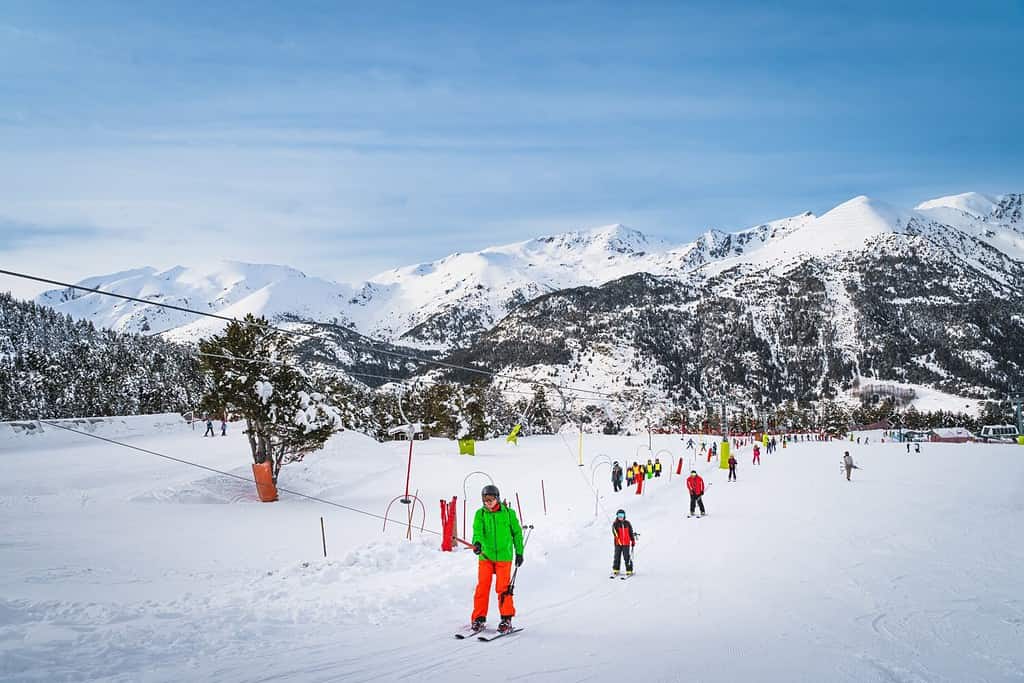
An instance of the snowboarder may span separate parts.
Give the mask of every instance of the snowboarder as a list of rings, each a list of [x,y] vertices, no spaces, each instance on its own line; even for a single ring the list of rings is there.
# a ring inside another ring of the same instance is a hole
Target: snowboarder
[[[227,426],[226,419],[222,418],[221,423],[221,434],[222,436],[226,436],[226,432]]]
[[[855,464],[849,451],[845,451],[843,459],[843,464],[845,471],[847,481],[851,481],[851,475],[852,469],[856,468]]]
[[[705,488],[703,479],[697,474],[696,470],[691,470],[690,477],[687,478],[686,483],[690,496],[690,516],[695,516],[695,507],[699,505],[703,517],[706,513],[702,498]]]
[[[626,520],[626,512],[620,508],[616,513],[616,519],[612,526],[612,531],[614,542],[614,557],[612,571],[613,577],[620,573],[621,559],[625,561],[626,576],[631,576],[633,572],[633,566],[630,551],[636,545],[636,536],[630,522]]]
[[[472,630],[479,631],[484,630],[489,604],[489,594],[492,578],[496,576],[495,589],[498,596],[498,606],[501,619],[498,628],[499,634],[512,630],[511,620],[516,613],[512,594],[508,592],[512,569],[513,559],[516,567],[522,566],[524,549],[522,528],[514,510],[501,502],[498,488],[493,485],[486,485],[481,492],[483,506],[476,512],[473,523],[473,552],[480,557],[478,565],[478,581],[474,595],[474,606],[472,616]]]
[[[660,463],[660,459],[656,458],[654,462],[654,475],[656,478],[661,476],[662,468],[662,464]]]
[[[756,443],[753,447],[753,464],[760,465],[760,448]]]
[[[621,467],[616,460],[613,465],[611,474],[612,478],[613,490],[616,492],[621,491],[622,487],[623,471]]]
[[[728,481],[736,481],[736,469],[737,461],[734,455],[730,455],[728,462],[729,468]]]
[[[214,433],[213,422],[208,416],[206,419],[206,431],[203,436],[205,437],[208,436],[212,437],[216,435]]]

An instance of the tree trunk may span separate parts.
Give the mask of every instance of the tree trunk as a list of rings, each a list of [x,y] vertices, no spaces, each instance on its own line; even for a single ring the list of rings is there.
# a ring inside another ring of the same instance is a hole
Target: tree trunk
[[[257,441],[255,429],[251,419],[247,417],[246,420],[246,435],[248,439],[253,459],[255,464],[259,464]]]

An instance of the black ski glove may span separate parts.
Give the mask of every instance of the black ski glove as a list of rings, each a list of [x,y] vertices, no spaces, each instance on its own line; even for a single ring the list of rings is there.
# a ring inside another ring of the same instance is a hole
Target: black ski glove
[[[521,554],[516,554],[515,559],[515,567],[519,567],[523,564],[524,558],[525,557]]]
[[[473,551],[476,555],[480,555],[482,551],[482,546],[480,542],[477,542],[473,543]]]

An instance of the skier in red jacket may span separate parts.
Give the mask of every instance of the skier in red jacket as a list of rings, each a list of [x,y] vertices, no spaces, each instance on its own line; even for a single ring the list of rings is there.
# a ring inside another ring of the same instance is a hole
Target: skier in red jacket
[[[760,448],[756,443],[753,448],[753,464],[760,464]]]
[[[630,554],[630,549],[635,547],[636,537],[630,522],[626,520],[626,512],[621,509],[616,512],[616,520],[612,526],[612,530],[615,549],[612,576],[618,575],[620,571],[621,559],[625,560],[626,576],[633,575],[633,565]]]
[[[690,494],[690,517],[695,516],[695,507],[699,505],[703,517],[706,513],[702,498],[705,488],[704,480],[697,474],[696,470],[691,470],[691,474],[686,481],[687,488]]]

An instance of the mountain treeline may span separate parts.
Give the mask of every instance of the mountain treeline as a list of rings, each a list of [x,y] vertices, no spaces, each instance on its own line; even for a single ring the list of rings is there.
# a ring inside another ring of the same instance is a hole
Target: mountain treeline
[[[157,338],[98,330],[89,321],[76,321],[47,307],[14,299],[9,293],[0,293],[0,420],[12,420],[186,412],[197,405],[203,381],[192,349]]]

